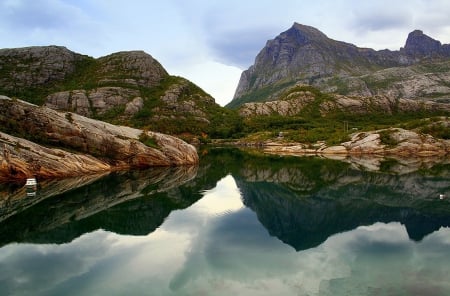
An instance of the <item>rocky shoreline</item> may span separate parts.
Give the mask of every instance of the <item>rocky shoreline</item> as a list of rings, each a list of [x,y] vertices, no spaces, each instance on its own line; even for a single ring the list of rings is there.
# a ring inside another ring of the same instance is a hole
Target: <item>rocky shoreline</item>
[[[0,131],[0,182],[11,180],[22,180],[33,176],[39,178],[59,178],[124,169],[163,166],[194,165],[198,163],[198,155],[195,147],[175,137],[159,133],[105,123],[68,112],[59,112],[45,107],[41,107],[19,100],[14,100],[4,96],[0,96],[0,123],[5,131],[15,131],[15,136]],[[44,146],[23,138],[26,137],[45,142]]]
[[[413,131],[395,128],[381,130],[368,132],[359,132],[351,135],[351,140],[334,146],[328,146],[323,142],[319,142],[315,144],[287,143],[272,141],[265,142],[262,146],[264,151],[274,153],[320,154],[329,155],[383,155],[387,156],[391,155],[424,157],[431,156],[445,156],[450,154],[450,140],[437,139],[429,135],[423,134],[419,134]],[[384,140],[390,143],[383,143],[383,136],[389,138]]]
[[[309,144],[293,142],[287,142],[281,137],[269,140],[252,142],[250,141],[216,142],[216,144],[228,144],[240,147],[255,147],[267,153],[278,154],[307,155],[354,156],[362,155],[367,156],[387,156],[410,157],[445,157],[450,156],[450,140],[438,139],[426,134],[420,134],[416,132],[399,128],[390,128],[374,131],[353,133],[350,140],[337,145],[327,145],[323,140],[313,144]]]

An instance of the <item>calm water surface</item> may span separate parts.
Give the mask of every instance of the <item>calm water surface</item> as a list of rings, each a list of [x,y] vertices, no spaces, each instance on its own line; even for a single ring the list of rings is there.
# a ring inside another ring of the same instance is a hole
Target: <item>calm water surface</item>
[[[405,165],[391,160],[381,163],[382,171],[373,172],[356,168],[355,164],[324,159],[264,156],[231,149],[212,149],[203,151],[200,166],[191,168],[156,169],[42,183],[36,192],[28,192],[21,188],[1,186],[0,194],[0,295],[450,295],[450,164],[441,164],[406,170]]]

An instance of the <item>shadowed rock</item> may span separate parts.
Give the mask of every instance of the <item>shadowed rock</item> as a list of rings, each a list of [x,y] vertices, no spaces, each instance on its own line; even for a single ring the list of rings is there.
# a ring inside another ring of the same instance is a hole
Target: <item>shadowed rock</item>
[[[425,98],[431,100],[449,100],[450,90],[447,83],[450,73],[450,45],[444,45],[428,36],[417,30],[409,34],[405,47],[397,51],[383,50],[378,51],[368,48],[361,48],[351,44],[331,39],[318,30],[312,27],[295,23],[292,27],[266,43],[265,47],[258,54],[253,65],[242,73],[241,77],[232,102],[228,103],[228,107],[238,107],[247,102],[268,101],[278,99],[278,95],[286,89],[297,83],[312,85],[326,92],[348,95],[360,95],[364,96],[381,95],[387,95],[393,98]]]

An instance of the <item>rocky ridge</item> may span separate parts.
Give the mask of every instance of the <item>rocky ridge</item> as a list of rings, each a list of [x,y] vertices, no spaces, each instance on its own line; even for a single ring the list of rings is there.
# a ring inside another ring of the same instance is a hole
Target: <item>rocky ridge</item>
[[[33,88],[62,81],[76,71],[77,63],[85,59],[86,57],[71,51],[64,47],[58,46],[49,46],[45,47],[32,47],[18,48],[0,49],[0,86],[3,92],[12,95],[15,93],[19,93],[22,88]]]
[[[0,133],[0,180],[13,179],[21,179],[33,176],[41,178],[62,177],[120,169],[194,164],[198,162],[198,155],[194,147],[177,138],[163,134],[121,126],[117,126],[71,113],[58,112],[46,107],[41,107],[19,100],[13,100],[4,96],[0,96],[0,123],[4,132]],[[78,153],[67,152],[60,149],[51,149],[31,142],[21,138],[27,138],[38,141],[46,146],[69,149]]]
[[[324,91],[353,95],[375,95],[380,94],[391,95],[395,97],[439,99],[449,99],[450,90],[447,81],[450,74],[450,45],[444,45],[428,36],[419,30],[414,31],[409,34],[404,48],[397,51],[383,50],[378,51],[367,48],[360,48],[355,45],[331,39],[315,28],[295,23],[292,27],[267,43],[257,56],[254,64],[242,74],[232,102],[228,103],[229,107],[238,107],[246,102],[274,100],[280,92],[296,83],[300,83],[312,85]]]
[[[331,99],[322,102],[319,106],[320,115],[325,116],[329,113],[338,111],[353,114],[367,114],[375,111],[387,114],[391,114],[395,112],[411,112],[428,111],[432,112],[439,111],[450,112],[450,104],[436,102],[425,100],[416,100],[401,98],[398,99],[388,95],[362,96],[330,95]],[[244,103],[239,109],[239,114],[244,117],[277,115],[286,116],[293,116],[298,114],[306,107],[317,99],[316,95],[308,90],[295,90],[290,92],[287,96],[275,101]]]

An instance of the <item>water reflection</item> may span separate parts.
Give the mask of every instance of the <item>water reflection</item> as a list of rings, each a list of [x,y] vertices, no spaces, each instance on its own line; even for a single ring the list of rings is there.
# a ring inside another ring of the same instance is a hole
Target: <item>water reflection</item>
[[[82,183],[75,189],[57,190],[58,194],[43,197],[44,188],[38,190],[38,201],[25,203],[22,210],[15,201],[13,208],[3,207],[4,219],[0,226],[0,237],[4,246],[0,249],[0,286],[5,294],[42,295],[230,295],[438,295],[448,295],[450,291],[450,199],[439,199],[439,193],[450,197],[450,166],[444,164],[400,174],[386,171],[362,171],[348,163],[323,159],[264,156],[231,150],[213,150],[204,155],[199,166],[190,171],[169,170],[115,174]]]
[[[259,219],[272,235],[276,236],[298,250],[314,247],[320,244],[333,234],[350,230],[362,225],[370,225],[377,222],[400,222],[405,225],[410,238],[419,241],[428,234],[442,227],[450,225],[450,201],[438,198],[441,193],[450,191],[450,175],[449,164],[434,170],[422,170],[399,175],[390,173],[361,171],[346,163],[313,158],[296,160],[292,158],[281,158],[277,157],[265,158],[261,157],[256,166],[253,162],[245,163],[234,175],[242,193],[245,205],[255,211]]]
[[[173,209],[186,207],[192,203],[189,197],[184,199],[178,194],[172,192],[173,197],[167,195],[173,191],[177,191],[180,186],[194,179],[198,168],[194,167],[158,168],[142,171],[112,173],[108,175],[57,180],[41,183],[36,197],[23,196],[24,189],[19,189],[3,201],[0,206],[0,221],[5,220],[0,229],[0,245],[13,241],[44,242],[62,243],[70,241],[84,233],[101,228],[124,234],[145,235],[157,228]]]

